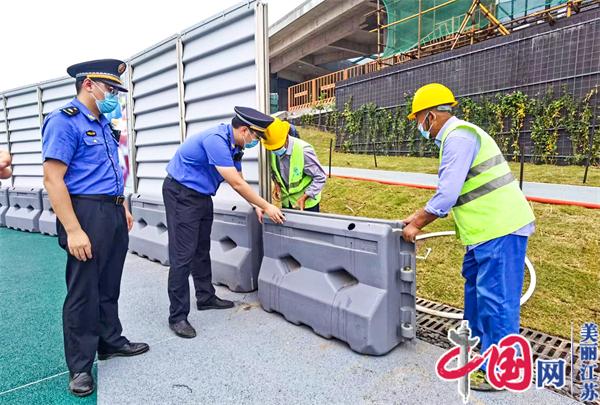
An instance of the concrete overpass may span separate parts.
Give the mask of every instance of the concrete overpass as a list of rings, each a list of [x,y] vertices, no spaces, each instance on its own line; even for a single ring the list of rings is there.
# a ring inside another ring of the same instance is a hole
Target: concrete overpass
[[[279,102],[280,108],[287,106],[287,89],[290,85],[298,83],[339,70],[352,65],[347,59],[372,55],[377,52],[377,34],[368,31],[376,27],[376,0],[307,0],[270,27],[269,36],[271,83],[271,92],[279,92]]]

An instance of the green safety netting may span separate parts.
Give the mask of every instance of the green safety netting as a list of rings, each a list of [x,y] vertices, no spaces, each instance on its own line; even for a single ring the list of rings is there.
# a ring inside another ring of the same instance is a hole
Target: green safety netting
[[[425,44],[458,32],[460,26],[472,3],[472,0],[383,0],[388,24],[398,21],[402,21],[385,29],[386,39],[383,57],[388,57],[414,49],[420,44]],[[567,0],[482,0],[481,3],[501,21],[506,21],[569,1]],[[487,26],[489,22],[478,8],[473,15],[473,20],[469,21],[466,28],[470,29],[474,25],[479,28]],[[421,19],[417,18],[421,9]],[[419,20],[421,25],[419,34]]]
[[[521,17],[539,11],[568,2],[568,0],[501,0],[498,2],[496,16],[501,21],[507,21]]]

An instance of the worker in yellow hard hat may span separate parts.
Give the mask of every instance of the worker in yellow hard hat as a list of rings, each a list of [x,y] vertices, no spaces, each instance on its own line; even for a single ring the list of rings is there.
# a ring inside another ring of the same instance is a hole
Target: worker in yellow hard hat
[[[320,207],[321,194],[326,182],[325,172],[317,157],[313,147],[305,141],[292,136],[290,123],[276,118],[266,129],[266,137],[261,140],[265,148],[272,152],[270,160],[273,179],[275,186],[274,192],[277,199],[281,199],[282,208],[305,210],[319,213]]]
[[[437,191],[425,206],[404,220],[403,238],[411,243],[423,227],[440,217],[446,217],[451,210],[454,217],[457,236],[466,247],[462,270],[462,274],[465,279],[464,294],[464,318],[468,321],[474,335],[480,338],[482,353],[508,335],[519,333],[520,310],[520,296],[523,284],[524,267],[528,238],[534,231],[534,215],[530,206],[515,180],[503,155],[493,138],[478,126],[459,119],[452,114],[452,108],[458,104],[451,90],[441,84],[434,83],[421,87],[416,91],[408,118],[416,120],[419,132],[426,140],[433,140],[440,149],[439,181]],[[487,380],[483,369],[471,374],[471,388],[478,390],[496,390]]]

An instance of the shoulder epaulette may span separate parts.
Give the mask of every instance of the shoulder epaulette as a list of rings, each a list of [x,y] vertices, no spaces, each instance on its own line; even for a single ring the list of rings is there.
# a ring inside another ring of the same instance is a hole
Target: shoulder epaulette
[[[69,116],[74,116],[78,114],[80,112],[78,108],[74,106],[67,106],[69,107],[62,108],[61,111],[65,114]]]

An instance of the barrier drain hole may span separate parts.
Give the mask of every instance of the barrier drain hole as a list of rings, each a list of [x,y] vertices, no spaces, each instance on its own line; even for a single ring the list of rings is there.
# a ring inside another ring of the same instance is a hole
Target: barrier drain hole
[[[139,222],[138,223],[140,227],[141,228],[145,228],[148,224],[145,220],[141,219],[137,221]]]
[[[237,207],[238,206],[233,206],[231,209],[232,211],[236,211]]]
[[[299,270],[301,268],[301,264],[293,257],[292,258],[291,254],[280,259],[281,262],[286,270],[287,273]]]
[[[167,232],[167,226],[165,225],[166,224],[160,223],[156,226],[160,234],[161,233]]]
[[[354,230],[356,226],[354,223],[350,223],[348,226],[348,230]]]
[[[227,237],[224,238],[219,241],[219,242],[223,251],[226,252],[234,249],[238,246],[237,245],[231,238]]]
[[[329,279],[337,291],[338,290],[345,288],[358,284],[358,280],[351,274],[346,270],[341,268],[333,271],[328,272],[327,275]]]

